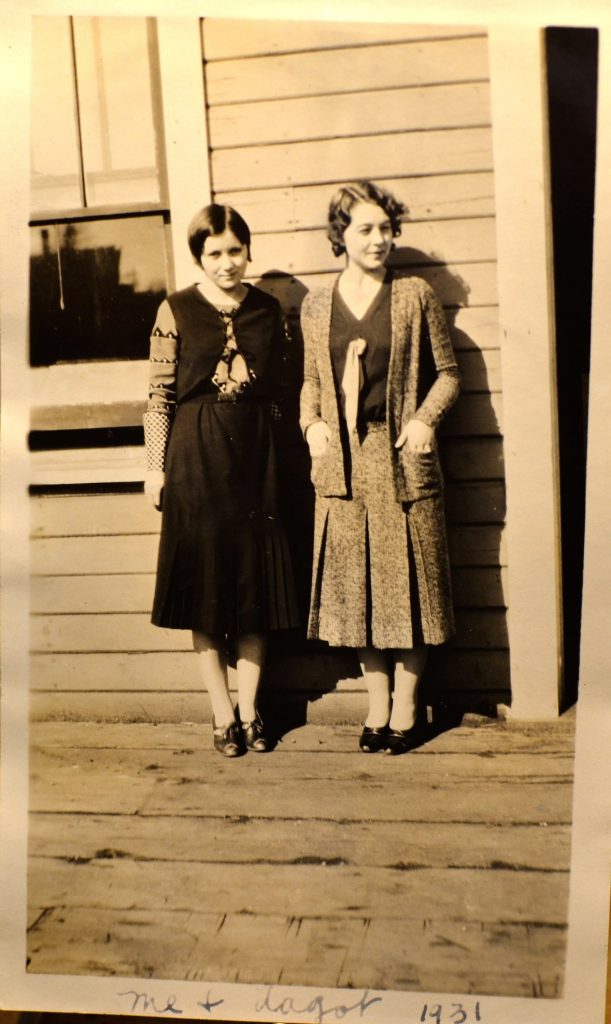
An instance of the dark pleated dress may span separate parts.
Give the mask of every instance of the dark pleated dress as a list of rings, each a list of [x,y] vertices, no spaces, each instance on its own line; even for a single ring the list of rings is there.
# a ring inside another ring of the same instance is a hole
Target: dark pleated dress
[[[258,633],[297,626],[297,607],[289,552],[278,512],[276,462],[270,405],[278,381],[284,338],[283,318],[277,301],[252,286],[232,319],[235,340],[256,380],[235,400],[221,400],[211,379],[226,342],[225,328],[218,312],[194,285],[168,297],[178,336],[177,403],[166,455],[161,532],[152,620],[155,625],[230,637],[249,632]]]

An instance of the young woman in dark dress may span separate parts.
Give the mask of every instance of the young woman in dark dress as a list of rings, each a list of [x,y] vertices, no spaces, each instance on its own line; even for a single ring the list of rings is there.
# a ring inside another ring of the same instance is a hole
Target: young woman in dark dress
[[[372,182],[362,181],[342,186],[329,207],[328,234],[335,255],[345,254],[347,264],[334,284],[306,296],[302,309],[305,361],[300,420],[312,458],[312,478],[316,492],[313,580],[308,635],[336,646],[356,647],[369,696],[369,711],[360,740],[362,751],[401,754],[418,744],[417,693],[429,646],[445,642],[454,629],[441,477],[434,432],[459,392],[459,376],[442,308],[428,284],[417,277],[401,277],[386,269],[386,261],[401,227],[402,204]]]
[[[162,522],[152,622],[164,628],[190,629],[213,712],[213,746],[227,757],[248,750],[263,752],[270,748],[269,737],[256,706],[268,631],[296,626],[297,612],[289,555],[278,513],[275,455],[272,428],[272,404],[277,393],[286,339],[283,315],[276,300],[242,280],[250,257],[250,228],[232,207],[212,204],[197,212],[189,227],[188,240],[195,263],[205,272],[201,282],[174,293],[160,305],[151,340],[149,404],[144,419],[148,466],[144,491],[156,508],[162,508]],[[228,688],[227,662],[229,653],[235,656],[239,706],[234,710]]]

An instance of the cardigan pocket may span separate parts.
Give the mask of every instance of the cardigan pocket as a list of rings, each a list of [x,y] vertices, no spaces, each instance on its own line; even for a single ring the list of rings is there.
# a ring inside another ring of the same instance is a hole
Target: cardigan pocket
[[[311,458],[311,467],[310,478],[317,494],[324,497],[344,497],[347,493],[343,456],[341,446],[331,437],[323,455]]]
[[[436,448],[429,452],[411,452],[405,444],[401,450],[400,456],[406,487],[406,495],[408,502],[438,495],[443,488],[443,478],[438,453]]]
[[[325,486],[328,474],[326,468],[328,461],[329,444],[328,443],[324,454],[320,456],[311,456],[311,470],[310,475],[311,481],[315,488],[319,485]]]

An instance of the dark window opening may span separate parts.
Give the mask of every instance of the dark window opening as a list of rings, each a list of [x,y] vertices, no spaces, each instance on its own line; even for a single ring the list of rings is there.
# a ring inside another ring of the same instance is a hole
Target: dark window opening
[[[117,359],[145,359],[148,355],[150,330],[159,304],[167,293],[167,262],[163,214],[156,215],[40,224],[31,227],[30,302],[30,357],[32,366],[46,366],[65,361]]]

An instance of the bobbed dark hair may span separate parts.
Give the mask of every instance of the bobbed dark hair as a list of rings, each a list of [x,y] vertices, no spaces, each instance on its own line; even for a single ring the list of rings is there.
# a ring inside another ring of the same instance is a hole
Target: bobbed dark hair
[[[212,203],[199,210],[193,217],[188,226],[188,244],[196,264],[201,267],[201,258],[203,247],[208,237],[221,234],[226,230],[230,230],[242,244],[247,246],[249,261],[251,257],[250,250],[251,235],[250,230],[246,222],[236,210],[229,206]]]
[[[365,180],[359,180],[342,185],[334,195],[329,205],[327,235],[330,241],[334,253],[337,257],[345,252],[345,246],[343,241],[344,233],[351,221],[351,211],[354,205],[360,202],[373,203],[381,207],[388,217],[392,228],[393,237],[398,237],[401,232],[401,216],[407,213],[407,207],[399,201],[389,192],[372,182]]]

